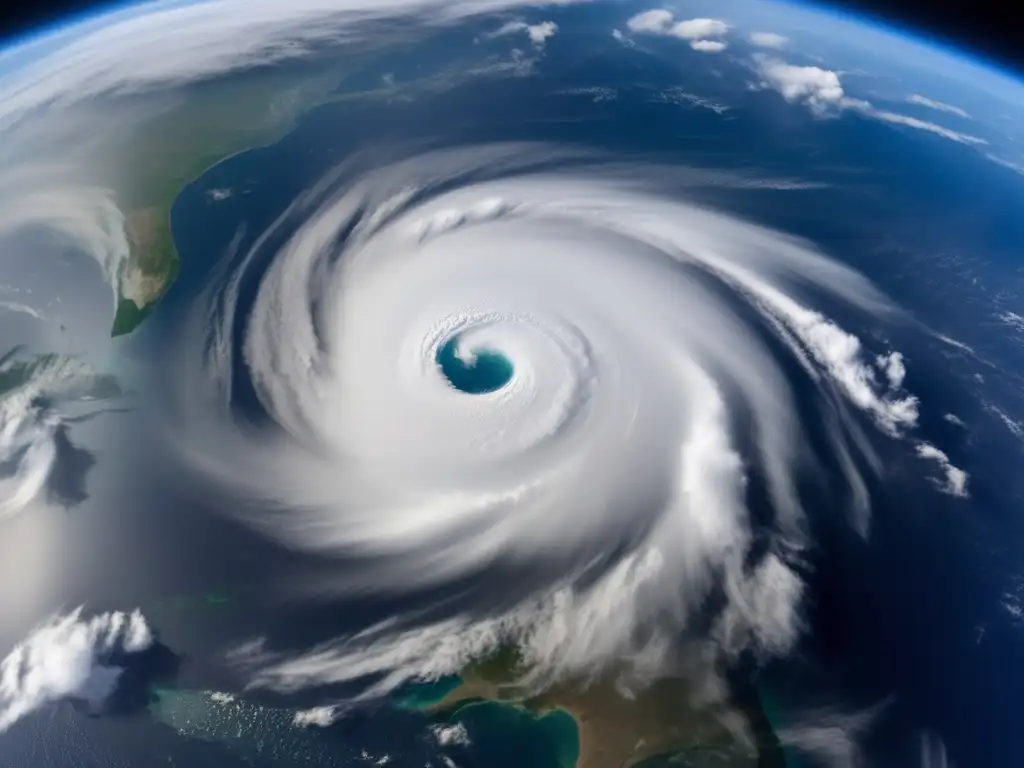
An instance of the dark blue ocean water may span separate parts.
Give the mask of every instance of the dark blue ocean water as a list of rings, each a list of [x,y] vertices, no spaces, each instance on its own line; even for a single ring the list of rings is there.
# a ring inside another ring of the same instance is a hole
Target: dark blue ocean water
[[[565,46],[552,50],[539,77],[472,81],[406,102],[367,98],[318,108],[277,144],[239,154],[211,169],[184,190],[172,208],[174,238],[183,262],[180,277],[140,338],[158,352],[164,335],[173,335],[191,299],[224,261],[244,252],[293,199],[335,164],[359,151],[396,147],[441,147],[475,142],[525,140],[576,144],[608,151],[621,159],[819,182],[818,188],[778,190],[666,179],[667,190],[810,239],[831,255],[863,271],[920,320],[999,361],[995,371],[986,370],[983,398],[972,359],[957,355],[907,318],[869,325],[834,308],[835,316],[864,339],[884,339],[909,357],[908,387],[923,401],[922,436],[940,446],[973,477],[970,503],[937,494],[902,445],[878,442],[888,473],[871,488],[875,501],[871,537],[866,541],[854,535],[841,509],[822,493],[809,526],[819,547],[808,555],[808,638],[800,660],[770,666],[759,679],[770,717],[778,727],[802,723],[808,711],[826,708],[851,711],[887,703],[868,744],[881,765],[906,765],[922,728],[940,734],[958,765],[1024,765],[1024,739],[1012,719],[1024,690],[1017,629],[1002,605],[1007,578],[1016,571],[1022,523],[1007,501],[1022,496],[1018,448],[993,429],[983,403],[1010,396],[1024,353],[988,338],[981,284],[1020,285],[1015,256],[1024,236],[1024,216],[1016,175],[980,161],[971,151],[934,137],[904,134],[853,115],[824,123],[788,107],[775,94],[750,92],[742,82],[719,82],[722,100],[737,106],[723,114],[656,98],[667,87],[685,87],[703,78],[668,61],[630,50],[611,55]],[[464,715],[482,732],[508,730],[510,742],[481,740],[479,766],[543,765],[547,724],[526,721],[512,710],[469,709]],[[480,356],[475,369],[465,367],[446,346],[437,360],[456,387],[482,392],[499,387],[510,372],[499,357]],[[237,582],[240,568],[261,568],[263,579],[294,565],[285,555],[262,553],[257,567],[238,552],[229,569],[202,577]],[[291,630],[294,642],[329,637],[342,622],[304,607],[306,622]],[[256,597],[237,622],[257,626],[269,615]],[[241,382],[240,408],[258,421],[258,405]],[[946,412],[981,425],[968,434],[941,418]],[[617,99],[596,101],[585,89],[598,86],[618,90]],[[371,717],[351,740],[367,739],[376,729]],[[233,191],[227,199],[213,200],[213,189]],[[381,62],[381,71],[394,71],[394,62]],[[362,75],[374,83],[379,73],[369,70]],[[243,289],[251,301],[256,282]]]

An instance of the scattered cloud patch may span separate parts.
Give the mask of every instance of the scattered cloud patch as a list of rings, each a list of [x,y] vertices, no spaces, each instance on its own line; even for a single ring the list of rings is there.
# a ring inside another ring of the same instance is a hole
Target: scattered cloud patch
[[[885,375],[892,389],[897,389],[902,386],[906,373],[906,368],[904,363],[902,354],[894,351],[886,355],[882,355],[878,356],[876,362]]]
[[[1021,600],[1021,587],[1019,583],[1014,585],[1011,589],[1006,590],[1001,597],[1000,604],[1014,623],[1021,623],[1024,618],[1024,607]]]
[[[952,768],[952,764],[943,741],[932,733],[923,733],[920,739],[920,768]],[[978,642],[982,639],[979,635]],[[984,631],[983,627],[982,636]]]
[[[968,353],[974,354],[974,349],[968,345],[950,337],[940,334],[935,334],[936,338],[949,345]]]
[[[53,617],[38,627],[24,640],[15,646],[0,664],[0,732],[7,730],[20,719],[50,704],[62,701],[74,701],[95,715],[105,712],[121,691],[124,675],[144,656],[158,647],[152,630],[140,611],[102,613],[89,618],[83,617],[83,609],[79,608],[68,615]]]
[[[39,311],[25,304],[17,302],[5,301],[0,300],[0,310],[5,310],[25,314],[37,319],[42,320],[46,319]]]
[[[674,22],[674,15],[669,10],[650,10],[631,17],[627,22],[627,26],[632,32],[659,34],[667,34]]]
[[[696,107],[713,111],[717,114],[723,114],[731,108],[728,106],[694,94],[687,92],[680,88],[671,88],[658,91],[652,97],[654,101],[661,103],[668,103]]]
[[[967,473],[953,465],[945,453],[931,444],[921,442],[916,447],[916,452],[920,458],[937,462],[943,472],[943,478],[936,481],[936,485],[945,493],[952,496],[963,498],[967,498]]]
[[[691,47],[696,51],[716,53],[725,50],[727,45],[721,38],[728,32],[729,27],[723,20],[710,18],[697,18],[677,21],[672,12],[660,9],[647,11],[634,16],[627,21],[627,28],[636,33],[640,33],[675,37],[689,42]]]
[[[943,419],[949,423],[953,424],[962,428],[966,428],[966,423],[961,419],[952,413],[948,413],[943,415]]]
[[[1024,316],[1012,311],[1007,311],[998,316],[1003,323],[1019,331],[1024,331]]]
[[[552,21],[546,21],[531,25],[521,21],[510,21],[503,25],[496,31],[486,36],[491,39],[525,32],[533,44],[538,47],[543,47],[547,40],[555,35],[558,30],[558,25]]]
[[[992,154],[986,154],[985,158],[1003,167],[1013,171],[1021,175],[1024,175],[1024,161],[1020,162],[999,157]]]
[[[910,127],[929,132],[959,143],[974,145],[988,145],[988,141],[982,138],[943,127],[937,124],[902,114],[876,109],[866,102],[857,101],[851,105],[867,116],[886,122]]]
[[[769,32],[752,32],[747,38],[749,43],[759,47],[779,50],[786,47],[789,42],[788,38],[780,34]]]
[[[1012,418],[1002,410],[996,406],[991,404],[986,404],[984,408],[997,417],[1010,432],[1019,438],[1024,438],[1024,427],[1018,422]]]
[[[787,102],[804,104],[817,116],[821,117],[838,115],[845,110],[855,111],[867,117],[891,124],[901,125],[925,131],[959,143],[971,145],[984,145],[989,143],[985,139],[960,132],[910,116],[879,109],[867,101],[849,97],[845,92],[838,72],[815,66],[802,66],[789,64],[775,57],[759,54],[755,59],[761,79],[760,86],[777,91]]]
[[[592,87],[584,87],[568,89],[559,92],[566,95],[575,95],[589,97],[593,103],[599,103],[605,101],[612,101],[618,99],[618,93],[615,89],[598,86]]]
[[[670,33],[674,36],[690,40],[696,40],[723,36],[728,30],[728,25],[721,20],[708,18],[695,18],[695,19],[680,21],[673,26]]]
[[[805,104],[819,117],[840,110],[846,97],[838,73],[815,66],[804,66],[792,65],[771,56],[759,56],[756,60],[761,78],[761,86],[777,91],[787,102]]]
[[[463,746],[471,744],[467,730],[464,725],[460,723],[455,723],[450,725],[440,724],[432,726],[431,731],[440,746],[445,746],[458,745]]]
[[[703,39],[695,40],[690,43],[692,49],[700,52],[713,53],[718,53],[726,50],[727,44],[721,41]]]
[[[337,707],[331,706],[320,706],[303,710],[299,710],[294,714],[293,723],[296,727],[308,728],[309,727],[318,727],[325,728],[330,726],[340,718],[341,714]]]
[[[955,106],[928,98],[918,94],[912,94],[905,99],[909,103],[970,119],[970,115],[964,110]]]
[[[864,765],[864,758],[860,745],[869,729],[883,709],[888,705],[887,701],[869,709],[858,712],[843,712],[831,709],[822,709],[806,713],[796,724],[780,729],[778,735],[781,743],[816,760],[818,764],[848,768]]]

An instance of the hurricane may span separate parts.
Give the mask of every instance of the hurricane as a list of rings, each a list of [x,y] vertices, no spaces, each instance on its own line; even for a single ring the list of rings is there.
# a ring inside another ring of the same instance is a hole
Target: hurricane
[[[865,537],[872,523],[868,483],[880,470],[871,432],[945,455],[913,437],[920,402],[903,385],[905,362],[897,349],[871,348],[816,306],[826,303],[858,323],[899,320],[902,312],[864,278],[802,241],[691,202],[673,186],[680,173],[560,146],[514,143],[409,151],[403,158],[350,160],[295,200],[270,228],[223,261],[191,308],[174,350],[169,429],[186,460],[248,499],[225,511],[292,549],[344,563],[327,587],[340,593],[418,594],[500,573],[513,574],[507,600],[491,597],[485,610],[441,605],[404,614],[296,655],[256,642],[238,652],[255,686],[289,691],[326,682],[371,681],[368,696],[456,671],[470,661],[515,646],[527,684],[614,673],[639,684],[686,664],[678,640],[697,642],[705,659],[784,656],[800,638],[809,500],[825,494],[844,523]]]

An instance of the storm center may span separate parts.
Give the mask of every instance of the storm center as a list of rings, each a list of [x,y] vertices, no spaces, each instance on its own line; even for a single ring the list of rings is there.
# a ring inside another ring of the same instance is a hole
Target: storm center
[[[504,354],[487,348],[471,349],[460,345],[458,336],[449,340],[438,349],[436,361],[442,373],[453,388],[467,394],[485,394],[499,390],[510,382],[514,373],[514,365]]]

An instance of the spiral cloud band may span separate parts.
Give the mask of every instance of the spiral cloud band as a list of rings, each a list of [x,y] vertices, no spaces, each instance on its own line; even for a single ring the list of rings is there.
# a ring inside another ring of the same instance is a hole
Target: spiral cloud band
[[[253,684],[283,689],[380,675],[380,691],[408,679],[451,672],[473,657],[514,642],[539,679],[594,673],[614,663],[640,676],[666,670],[675,640],[700,624],[720,652],[783,653],[799,637],[802,584],[795,564],[806,539],[801,484],[830,468],[830,491],[862,533],[870,521],[864,474],[877,464],[864,430],[870,425],[899,440],[916,425],[918,400],[902,388],[904,360],[892,349],[868,353],[856,338],[810,305],[816,298],[867,317],[896,311],[865,279],[794,239],[682,201],[666,192],[657,169],[609,164],[542,146],[481,146],[422,155],[367,173],[340,172],[298,201],[211,287],[184,338],[206,340],[187,370],[189,398],[174,413],[189,459],[261,502],[238,514],[291,547],[359,562],[349,587],[402,591],[483,574],[491,567],[532,568],[555,575],[497,613],[390,622],[294,658],[251,647],[245,658],[260,668]],[[205,396],[194,398],[196,368],[202,369]]]

